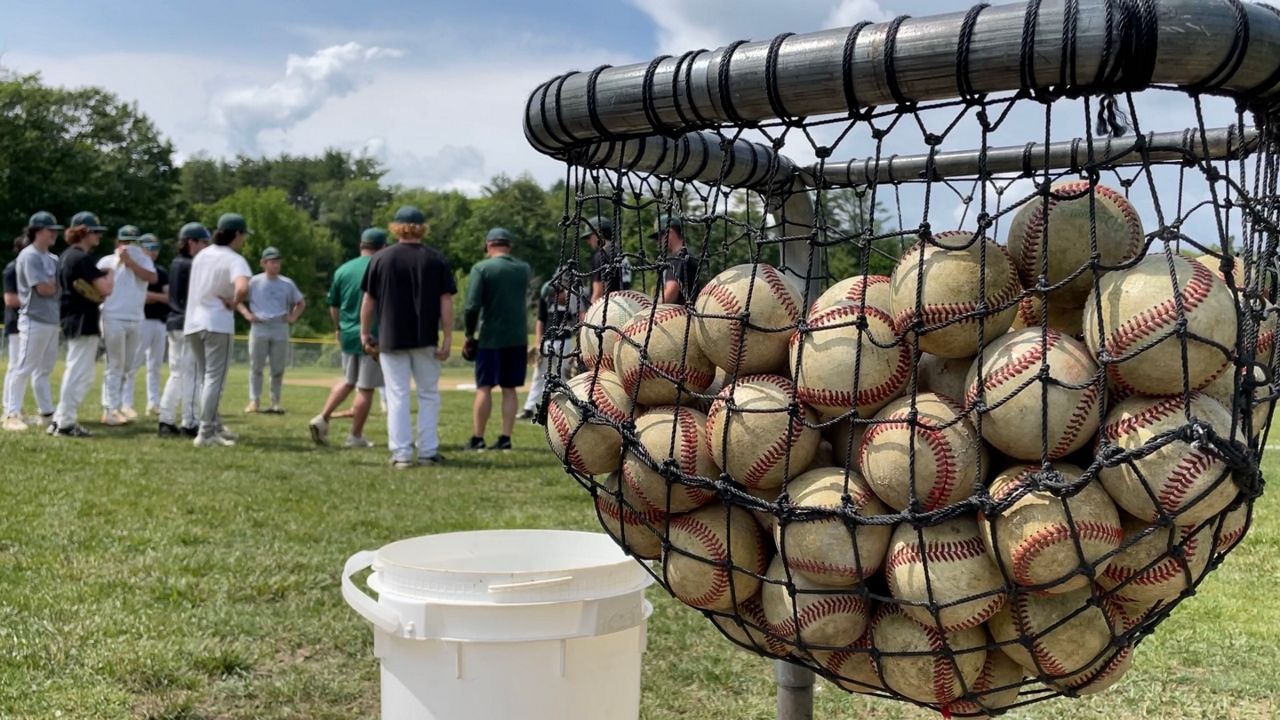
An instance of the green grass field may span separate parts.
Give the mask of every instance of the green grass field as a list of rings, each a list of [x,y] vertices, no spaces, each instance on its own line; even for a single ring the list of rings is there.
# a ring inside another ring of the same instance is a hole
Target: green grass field
[[[470,394],[446,392],[441,430],[450,465],[398,473],[387,468],[385,449],[353,452],[312,447],[304,425],[326,395],[314,382],[286,388],[288,415],[242,418],[246,373],[238,368],[225,401],[230,426],[243,435],[240,448],[198,451],[185,441],[159,441],[148,424],[100,431],[92,441],[55,440],[33,432],[0,436],[0,718],[280,718],[376,718],[379,694],[371,630],[340,600],[339,572],[350,553],[414,535],[484,528],[593,528],[596,522],[585,492],[562,473],[534,425],[518,426],[515,452],[465,456],[456,450],[470,433]],[[1280,713],[1280,526],[1274,492],[1259,502],[1256,526],[1223,567],[1140,648],[1135,667],[1118,688],[1084,701],[1055,700],[1013,714],[1024,718],[1276,718]],[[680,606],[655,588],[644,674],[645,720],[736,720],[773,717],[772,664],[731,647],[699,614]],[[872,720],[936,717],[890,701],[850,696],[819,680],[816,717]],[[385,444],[383,418],[375,415],[369,435]]]

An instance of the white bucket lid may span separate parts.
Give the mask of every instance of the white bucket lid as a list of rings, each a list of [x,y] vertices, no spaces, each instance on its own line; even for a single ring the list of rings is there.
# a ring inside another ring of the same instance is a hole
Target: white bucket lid
[[[600,599],[637,592],[652,584],[653,578],[641,564],[626,554],[605,534],[552,530],[494,530],[433,535],[401,540],[377,550],[369,583],[375,591],[414,599],[455,604],[525,604]]]

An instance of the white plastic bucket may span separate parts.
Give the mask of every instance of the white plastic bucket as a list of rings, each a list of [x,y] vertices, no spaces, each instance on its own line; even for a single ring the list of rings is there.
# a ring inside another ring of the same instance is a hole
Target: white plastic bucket
[[[646,642],[646,620],[652,611],[643,594],[653,578],[606,535],[566,531],[504,530],[433,535],[394,542],[377,551],[358,552],[347,561],[342,578],[343,598],[374,627],[374,654],[381,660],[382,720],[576,720],[635,720],[639,717],[641,662]],[[368,584],[378,595],[377,601],[356,587],[350,576],[372,566]]]

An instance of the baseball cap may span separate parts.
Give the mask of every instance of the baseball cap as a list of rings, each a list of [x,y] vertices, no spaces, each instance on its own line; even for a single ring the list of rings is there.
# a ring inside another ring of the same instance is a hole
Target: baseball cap
[[[141,231],[138,227],[131,225],[127,225],[121,227],[118,231],[116,240],[122,242],[136,242],[140,240]]]
[[[280,251],[273,246],[267,246],[262,252],[260,258],[262,260],[273,260],[282,258]]]
[[[58,224],[56,218],[50,213],[43,210],[32,215],[29,220],[28,226],[54,230],[63,230],[64,226]]]
[[[659,216],[658,229],[649,235],[649,239],[655,239],[661,236],[662,233],[669,229],[673,228],[682,231],[683,229],[683,222],[681,217],[676,215],[664,215]]]
[[[71,220],[70,227],[74,227],[85,226],[92,232],[100,233],[108,229],[101,224],[97,215],[91,212],[84,211],[76,214]]]
[[[487,234],[485,240],[487,244],[504,245],[511,245],[514,241],[514,235],[504,228],[497,227],[490,230]]]
[[[381,247],[387,244],[389,237],[388,232],[380,228],[369,228],[363,231],[360,242],[361,246],[374,247]]]
[[[209,240],[211,235],[207,228],[200,223],[196,222],[191,222],[184,225],[181,229],[179,235],[179,240]]]
[[[425,215],[418,208],[411,206],[401,206],[394,215],[394,222],[406,224],[425,224]]]
[[[580,226],[579,240],[585,239],[593,235],[598,235],[606,239],[612,239],[613,233],[613,225],[610,219],[603,217],[595,217],[583,222]]]
[[[144,249],[148,251],[157,251],[161,249],[161,244],[158,238],[153,234],[148,233],[141,236],[138,240],[139,245]]]
[[[222,231],[239,232],[243,232],[249,235],[255,234],[248,226],[246,220],[242,215],[235,213],[225,213],[219,219],[217,225],[217,230]]]

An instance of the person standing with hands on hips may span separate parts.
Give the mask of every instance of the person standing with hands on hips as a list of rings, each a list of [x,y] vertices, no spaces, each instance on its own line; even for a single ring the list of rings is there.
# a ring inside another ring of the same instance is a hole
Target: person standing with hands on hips
[[[525,382],[528,359],[527,292],[532,273],[529,265],[511,255],[514,236],[504,228],[493,228],[485,238],[487,259],[477,262],[470,272],[465,309],[466,355],[475,357],[475,375],[477,390],[473,408],[473,434],[465,450],[480,451],[486,448],[484,433],[493,406],[492,393],[493,387],[500,387],[502,394],[502,431],[493,449],[510,450],[518,403],[517,390]]]
[[[118,232],[115,252],[98,261],[98,268],[113,276],[114,291],[103,301],[101,310],[103,337],[106,349],[106,366],[101,393],[103,412],[101,423],[108,426],[117,426],[132,422],[139,416],[132,407],[133,399],[124,395],[127,375],[134,367],[135,357],[140,350],[147,286],[158,279],[154,264],[138,245],[140,231],[135,226],[124,226]]]
[[[228,212],[219,219],[212,246],[200,252],[193,260],[184,328],[188,351],[194,357],[196,376],[203,378],[199,416],[199,431],[193,443],[196,447],[234,446],[237,438],[223,426],[219,409],[230,361],[235,323],[233,310],[247,299],[251,273],[248,264],[239,252],[251,232],[243,216]]]
[[[275,414],[284,414],[281,402],[283,379],[290,353],[290,326],[300,317],[306,306],[302,293],[291,279],[281,274],[281,253],[274,247],[268,247],[261,253],[260,264],[263,271],[250,280],[247,300],[237,306],[238,311],[251,325],[249,337],[250,373],[249,402],[245,409],[246,413],[259,413],[263,382],[263,372],[269,361],[271,373],[270,404],[263,412]]]
[[[29,428],[22,414],[28,380],[35,386],[40,414],[48,421],[52,412],[52,395],[48,381],[57,359],[59,335],[61,287],[58,278],[58,258],[50,252],[62,227],[50,213],[38,212],[29,219],[26,232],[27,242],[17,258],[15,268],[16,289],[19,301],[17,325],[19,345],[17,367],[10,379],[2,428],[7,431],[24,431]]]
[[[366,353],[378,356],[384,377],[392,467],[406,470],[421,462],[439,464],[445,460],[439,453],[438,423],[440,406],[439,381],[441,365],[451,354],[453,305],[456,284],[447,260],[440,252],[423,244],[427,229],[425,217],[419,209],[407,205],[397,210],[389,229],[398,242],[372,257],[361,286],[364,293],[360,314],[361,342]],[[416,445],[411,423],[409,394],[411,377],[416,386],[419,406]]]

